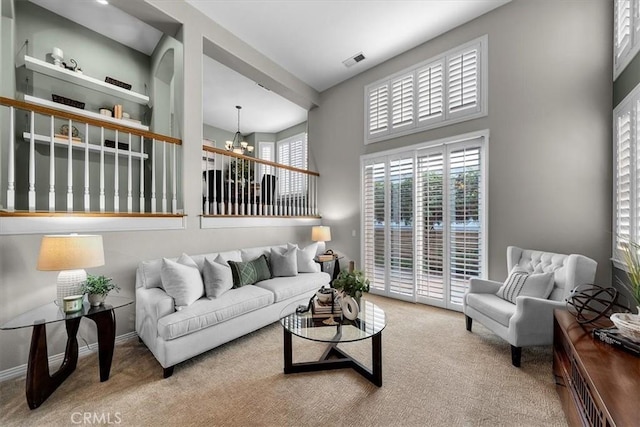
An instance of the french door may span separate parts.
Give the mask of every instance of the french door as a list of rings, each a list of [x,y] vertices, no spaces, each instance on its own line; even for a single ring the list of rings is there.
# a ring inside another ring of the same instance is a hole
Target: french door
[[[484,277],[486,269],[486,181],[484,175],[485,156],[484,152],[485,136],[475,137],[470,139],[427,147],[422,146],[386,154],[378,154],[362,157],[362,240],[363,268],[371,283],[371,292],[407,300],[460,310],[464,293],[471,277]]]

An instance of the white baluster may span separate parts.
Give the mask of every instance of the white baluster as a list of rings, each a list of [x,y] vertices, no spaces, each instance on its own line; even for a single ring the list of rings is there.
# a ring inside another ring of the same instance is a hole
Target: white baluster
[[[34,131],[35,113],[31,111],[30,118],[30,137],[29,160],[29,180],[28,203],[28,208],[30,212],[34,212],[36,205],[35,180],[35,136]]]
[[[101,127],[100,134],[100,148],[101,146],[100,155],[100,177],[99,200],[99,208],[101,213],[104,213],[106,208],[105,183],[105,173],[104,142],[104,129],[105,128]]]
[[[15,209],[15,111],[14,107],[10,107],[9,128],[9,138],[8,161],[8,169],[7,173],[8,175],[7,198],[7,210],[13,212]]]
[[[205,158],[204,173],[203,188],[202,192],[204,196],[204,205],[202,211],[204,215],[210,215],[209,198],[209,187],[210,189],[209,182],[210,178],[209,177],[209,151],[205,151]],[[214,198],[215,201],[215,195]]]
[[[85,212],[90,212],[90,186],[89,163],[89,126],[86,122],[85,127],[85,139],[84,173],[84,208]]]
[[[132,198],[132,137],[131,133],[128,133],[128,153],[127,176],[127,213],[133,213]]]
[[[162,213],[167,213],[167,175],[166,171],[167,167],[166,154],[166,141],[162,141],[162,152],[163,150],[162,159],[162,175],[163,173],[162,180]]]
[[[316,175],[315,179],[314,192],[314,215],[318,216],[318,178]]]
[[[74,208],[73,206],[74,202],[73,197],[73,148],[72,131],[73,127],[72,124],[72,120],[68,119],[68,132],[67,169],[67,212],[73,212]]]
[[[140,189],[139,208],[139,213],[144,213],[145,211],[144,180],[145,182],[144,169],[144,137],[140,135],[140,176],[139,185]]]
[[[157,209],[156,202],[157,204],[156,195],[156,140],[152,138],[152,156],[151,163],[152,167],[151,180],[151,213],[156,213]]]
[[[172,200],[172,213],[177,215],[177,144],[173,143],[172,146],[172,189],[173,193]]]
[[[119,179],[119,135],[118,130],[115,130],[115,144],[114,177],[114,212],[119,212]]]
[[[55,207],[56,203],[55,196],[55,128],[54,117],[55,116],[51,115],[50,120],[50,142],[49,165],[49,212],[55,212]]]
[[[227,193],[227,212],[226,210],[227,215],[231,214],[232,212],[231,199],[231,182],[232,178],[231,173],[230,171],[232,158],[230,156],[226,156],[227,158],[227,162],[228,166],[227,171],[228,171],[227,188],[228,186]]]

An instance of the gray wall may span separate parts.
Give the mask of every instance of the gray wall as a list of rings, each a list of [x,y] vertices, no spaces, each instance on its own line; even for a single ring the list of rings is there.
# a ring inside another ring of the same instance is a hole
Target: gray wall
[[[490,129],[488,149],[488,212],[489,278],[503,281],[506,276],[506,249],[508,245],[565,253],[582,253],[598,261],[597,282],[610,283],[611,165],[612,118],[612,4],[601,0],[577,1],[514,1],[322,93],[319,107],[311,110],[309,116],[309,139],[320,174],[319,202],[324,224],[333,227],[331,247],[356,260],[360,260],[360,182],[359,157],[364,154],[484,129]],[[489,113],[487,117],[369,145],[363,145],[364,86],[484,34],[489,36]]]

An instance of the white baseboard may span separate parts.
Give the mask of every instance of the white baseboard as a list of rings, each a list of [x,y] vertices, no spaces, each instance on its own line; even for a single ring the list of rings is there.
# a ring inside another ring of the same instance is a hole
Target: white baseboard
[[[24,364],[15,367],[0,371],[0,382],[9,380],[23,376],[26,376],[27,368],[28,364]],[[98,343],[94,343],[89,345],[79,345],[79,350],[78,354],[79,358],[98,352]],[[115,343],[123,342],[137,337],[136,331],[134,331],[115,337]],[[48,358],[49,365],[61,362],[64,358],[64,353],[59,353]]]

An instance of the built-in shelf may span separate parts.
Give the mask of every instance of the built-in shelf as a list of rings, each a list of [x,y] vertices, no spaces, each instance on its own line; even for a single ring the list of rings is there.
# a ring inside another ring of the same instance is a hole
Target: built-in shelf
[[[42,60],[25,55],[24,62],[27,69],[65,81],[123,99],[140,104],[145,105],[149,103],[149,97],[145,95],[125,89],[83,74],[60,67]]]
[[[150,127],[128,120],[122,119],[118,119],[93,112],[69,106],[28,95],[24,95],[25,102],[28,102],[42,106],[61,110],[79,115],[90,118],[104,121],[141,130],[148,131]]]
[[[116,148],[104,147],[104,148],[97,144],[88,143],[88,147],[90,151],[100,152],[103,149],[105,153],[116,154]],[[52,137],[38,134],[33,134],[34,142],[41,144],[50,144]],[[84,151],[87,144],[80,141],[72,141],[72,148],[75,149]],[[54,144],[57,145],[68,146],[69,142],[67,138],[62,138],[54,137]],[[130,154],[132,158],[137,158],[148,159],[148,154],[136,152],[132,151]],[[129,150],[118,150],[118,155],[121,157],[129,157]],[[27,132],[23,132],[23,139],[26,141],[30,141],[31,137],[31,133]]]

